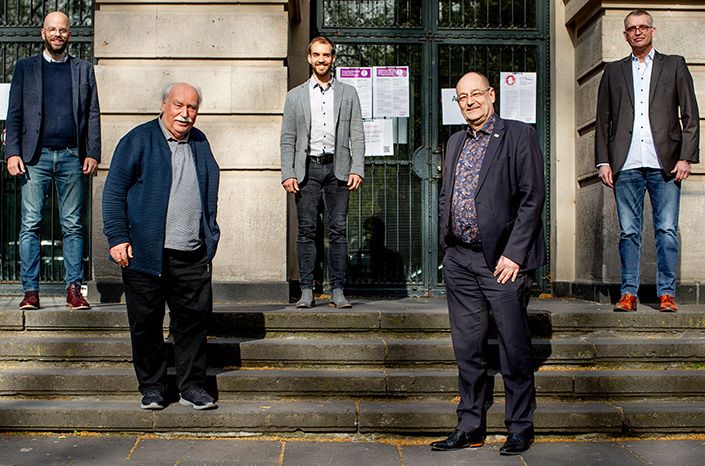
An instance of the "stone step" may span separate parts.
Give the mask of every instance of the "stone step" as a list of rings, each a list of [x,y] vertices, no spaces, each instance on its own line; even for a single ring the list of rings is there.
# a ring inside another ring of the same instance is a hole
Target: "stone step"
[[[310,310],[297,310],[291,305],[245,305],[219,304],[214,307],[213,335],[259,337],[273,333],[315,332],[384,333],[409,333],[414,334],[447,333],[449,325],[446,300],[437,298],[372,301],[361,301],[351,310],[336,310],[323,305]],[[678,313],[661,313],[654,309],[642,307],[640,311],[631,313],[613,313],[610,306],[569,300],[542,300],[532,300],[529,307],[529,321],[534,337],[548,338],[558,335],[575,333],[585,334],[597,331],[614,332],[629,335],[643,333],[678,335],[688,331],[702,333],[705,326],[705,306],[683,305]],[[8,309],[0,310],[0,330],[64,331],[85,330],[127,331],[129,327],[124,305],[97,305],[86,311],[73,311],[57,306],[31,311]],[[164,328],[169,328],[167,316]]]
[[[140,410],[138,401],[85,400],[0,400],[0,429],[30,431],[67,431],[196,432],[200,434],[223,432],[265,432],[270,433],[300,431],[306,432],[361,433],[430,433],[445,434],[456,425],[455,402],[430,403],[426,402],[365,402],[333,401],[329,402],[283,401],[272,402],[232,401],[219,402],[216,410],[198,411],[174,403],[162,411]],[[692,433],[705,431],[705,403],[673,402],[649,403],[553,402],[538,403],[534,420],[537,433],[565,434],[610,433],[614,434],[635,433]],[[504,433],[504,404],[495,402],[488,409],[488,433]]]
[[[208,346],[209,367],[236,367],[305,365],[310,366],[335,365],[402,367],[424,365],[456,365],[450,339],[407,340],[378,338],[372,339],[345,339],[345,335],[338,335],[341,339],[325,338],[273,338],[255,339],[233,338],[210,338]],[[705,361],[705,338],[624,339],[583,337],[576,339],[532,340],[535,365],[562,365],[696,363]],[[60,336],[42,333],[0,337],[0,360],[13,361],[94,362],[125,362],[131,360],[131,345],[128,337],[78,336]],[[498,362],[498,342],[490,338],[488,348],[488,359],[491,364]]]
[[[413,398],[453,398],[458,394],[456,370],[340,369],[240,369],[236,370],[210,370],[207,377],[210,388],[222,400],[255,399],[277,400],[283,397],[312,398],[324,400],[346,398],[358,400],[372,398],[404,399]],[[567,369],[537,371],[535,375],[537,396],[571,400],[668,398],[685,397],[705,401],[705,369],[629,370],[581,370]],[[138,397],[136,378],[132,369],[48,368],[0,368],[0,396],[77,398],[87,396],[98,397]],[[491,370],[495,400],[503,398],[504,389],[501,375]],[[171,386],[176,386],[173,371],[170,375]]]

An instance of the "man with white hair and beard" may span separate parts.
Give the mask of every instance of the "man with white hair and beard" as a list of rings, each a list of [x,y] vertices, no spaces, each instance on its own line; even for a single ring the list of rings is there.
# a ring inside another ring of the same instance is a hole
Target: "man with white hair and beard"
[[[173,336],[177,387],[181,397],[180,403],[198,409],[215,408],[214,398],[206,391],[206,340],[212,312],[211,262],[215,254],[220,234],[216,219],[219,169],[205,135],[193,126],[202,100],[200,90],[186,82],[167,86],[163,93],[160,117],[136,127],[121,139],[115,150],[103,193],[103,210],[104,232],[108,239],[111,259],[121,266],[131,335],[134,367],[143,397],[141,407],[145,409],[162,409],[166,406],[168,349],[162,331],[166,303],[170,311],[170,331]]]

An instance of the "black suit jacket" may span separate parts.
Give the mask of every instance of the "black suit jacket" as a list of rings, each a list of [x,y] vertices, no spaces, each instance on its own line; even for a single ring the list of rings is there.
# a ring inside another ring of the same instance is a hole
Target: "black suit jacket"
[[[42,53],[20,60],[16,64],[11,84],[6,127],[6,158],[13,156],[21,156],[24,162],[29,162],[41,150],[40,141],[43,119]],[[100,162],[101,152],[100,111],[93,65],[83,60],[69,56],[72,80],[72,96],[66,96],[72,99],[74,119],[78,138],[76,144],[81,158],[90,157]]]
[[[649,93],[649,116],[653,138],[663,168],[669,175],[679,160],[685,160],[694,163],[699,163],[699,132],[700,126],[699,113],[692,78],[683,57],[675,55],[664,55],[655,51]],[[606,65],[599,87],[597,107],[595,139],[595,165],[609,163],[614,173],[618,172],[625,163],[631,142],[634,119],[634,94],[631,55],[623,59]]]
[[[532,127],[524,123],[512,120],[503,120],[498,117],[481,166],[475,200],[478,224],[485,257],[489,268],[493,270],[502,255],[519,264],[524,271],[534,269],[546,264],[546,248],[542,222],[542,215],[545,199],[544,165],[537,135]],[[451,244],[454,237],[450,229],[450,213],[457,162],[468,131],[462,130],[450,136],[447,147],[442,186],[439,198],[439,215],[441,244],[444,249]]]

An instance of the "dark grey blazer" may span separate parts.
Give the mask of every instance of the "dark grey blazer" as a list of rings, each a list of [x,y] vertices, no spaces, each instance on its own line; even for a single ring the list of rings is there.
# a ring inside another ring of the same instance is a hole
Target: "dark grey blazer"
[[[20,155],[25,162],[29,162],[41,149],[39,140],[42,128],[43,114],[42,52],[38,55],[19,60],[16,64],[11,84],[6,129],[6,158]],[[100,162],[101,151],[100,111],[93,65],[83,60],[69,56],[72,78],[72,96],[74,119],[78,136],[77,145],[81,158],[90,157]]]
[[[336,178],[347,182],[350,173],[364,177],[364,165],[365,143],[363,122],[358,94],[354,87],[334,80],[334,116],[336,124],[336,139],[334,159],[334,170]],[[285,102],[280,139],[282,182],[290,178],[296,178],[298,183],[302,183],[306,176],[306,160],[311,124],[311,114],[309,88],[309,82],[307,81],[288,92]]]
[[[503,255],[520,265],[522,270],[532,270],[546,264],[546,248],[542,220],[542,215],[545,199],[544,165],[536,131],[525,123],[497,118],[480,170],[475,198],[477,218],[485,259],[489,268],[494,271],[499,258]],[[448,140],[439,205],[440,242],[443,250],[452,243],[453,236],[450,230],[450,214],[457,162],[463,147],[467,129],[454,133]]]
[[[649,116],[653,138],[663,168],[669,176],[679,159],[695,163],[699,163],[699,141],[700,119],[692,78],[683,56],[665,55],[655,52],[649,92]],[[631,142],[634,119],[634,94],[631,55],[623,59],[606,65],[600,84],[598,94],[595,139],[595,165],[609,163],[614,173],[618,172],[625,163]]]

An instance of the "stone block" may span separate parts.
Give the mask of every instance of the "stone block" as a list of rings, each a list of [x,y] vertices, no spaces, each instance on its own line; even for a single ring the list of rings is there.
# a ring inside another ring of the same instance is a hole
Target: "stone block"
[[[239,369],[241,370],[221,372],[217,376],[217,386],[221,399],[227,394],[236,399],[240,394],[290,396],[310,396],[314,395],[327,397],[334,396],[384,396],[386,392],[386,382],[385,373],[380,370],[347,370],[343,371],[327,370],[301,370],[297,369],[285,370],[256,370]]]
[[[583,179],[588,176],[597,176],[598,172],[595,166],[595,134],[594,130],[591,130],[582,134],[576,139],[575,156],[575,173],[578,179]]]
[[[19,310],[0,310],[0,329],[5,330],[23,330],[23,312]]]
[[[575,97],[576,121],[577,130],[581,130],[585,127],[595,122],[596,115],[598,91],[602,73],[598,73],[589,77],[586,81],[581,82],[576,91]]]
[[[137,403],[116,402],[104,401],[98,404],[94,403],[87,403],[83,400],[79,401],[39,400],[0,400],[0,410],[4,414],[0,418],[0,427],[4,430],[42,430],[65,431],[83,430],[100,431],[121,431],[125,430],[135,432],[151,431],[153,413],[140,409]]]
[[[595,352],[592,344],[581,340],[534,340],[533,345],[532,352],[535,363],[566,364],[589,364],[593,362],[595,358]]]
[[[268,332],[325,331],[338,331],[361,332],[378,329],[378,315],[373,312],[303,312],[282,310],[278,309],[271,311],[254,309],[243,312],[236,312],[225,309],[221,310],[216,309],[213,316],[213,327],[220,335],[249,335]]]
[[[434,331],[449,332],[449,318],[447,312],[438,313],[418,312],[386,312],[381,314],[381,321],[380,325],[382,330],[402,331]]]
[[[201,114],[274,114],[282,112],[287,88],[287,72],[280,62],[270,63],[265,62],[184,60],[174,61],[103,60],[95,68],[99,89],[112,90],[99,93],[102,114],[130,114],[141,113],[154,114],[160,111],[161,93],[164,87],[173,82],[184,81],[200,87],[203,95],[203,100],[200,110]],[[139,76],[140,86],[134,86],[136,76]]]
[[[96,308],[88,310],[45,310],[45,309],[25,311],[25,325],[28,330],[57,330],[66,329],[99,330],[106,329],[113,330],[118,329],[129,330],[129,325],[126,313],[124,309],[112,311],[104,311]]]
[[[125,460],[131,453],[132,448],[138,440],[138,436],[128,435],[63,435],[54,433],[50,434],[21,434],[16,431],[11,434],[0,437],[0,449],[3,453],[2,461],[6,464],[23,465],[84,464],[106,464],[114,465],[125,464]],[[149,463],[154,466],[158,463]]]
[[[705,403],[659,403],[651,402],[649,403],[615,403],[624,413],[626,427],[633,432],[656,432],[660,434],[667,433],[692,433],[705,431]]]
[[[391,370],[387,372],[389,392],[392,394],[415,395],[420,394],[457,394],[458,390],[458,374],[457,370]]]
[[[569,372],[575,379],[575,395],[600,396],[645,396],[649,397],[660,396],[697,396],[701,394],[703,385],[705,381],[705,371],[699,370],[688,370],[667,369],[663,370],[627,370],[573,371]]]
[[[217,58],[252,58],[285,59],[287,52],[287,14],[280,5],[181,5],[177,6],[143,5],[125,5],[107,5],[96,11],[95,54],[96,58],[194,58],[198,57]],[[188,28],[199,34],[173,34],[173,25],[188,24]],[[257,28],[258,40],[252,41],[252,26]]]
[[[237,403],[221,403],[217,410],[199,412],[187,407],[175,405],[166,410],[155,413],[154,426],[156,430],[195,431],[220,431],[287,432],[291,431],[318,432],[354,432],[356,428],[356,405],[351,402],[268,402],[264,403],[246,402]]]
[[[253,443],[252,439],[192,438],[151,438],[144,436],[129,449],[129,459],[126,463],[133,463],[145,465],[163,466],[179,464],[183,465],[242,464],[265,466],[278,465],[283,447],[281,441],[269,441],[259,439]],[[128,456],[124,454],[123,459]]]
[[[601,362],[616,361],[622,363],[626,361],[655,363],[662,362],[677,362],[700,361],[705,355],[705,346],[702,339],[674,339],[668,338],[643,340],[625,339],[600,339],[594,338],[589,341],[594,344],[595,358]]]
[[[137,384],[133,369],[98,369],[94,368],[68,369],[57,368],[47,369],[27,369],[7,368],[0,371],[0,394],[5,395],[34,396],[66,396],[84,394],[92,395],[105,394],[111,395],[122,394],[137,394]]]
[[[121,281],[121,270],[119,266],[110,260],[109,251],[109,246],[107,238],[103,233],[102,202],[102,195],[107,173],[101,170],[97,174],[93,179],[92,184],[93,190],[92,194],[91,249],[91,264],[93,271],[93,278],[96,280],[108,280]]]
[[[447,340],[390,340],[386,341],[387,351],[385,361],[394,364],[455,363],[451,340]]]
[[[152,114],[141,114],[119,115],[104,114],[101,116],[102,150],[101,162],[99,166],[101,170],[107,170],[111,163],[113,154],[118,143],[127,133],[137,126],[157,117],[160,104],[160,96],[156,94],[153,98],[154,109]],[[200,120],[196,121],[199,123],[196,127],[200,127]],[[99,192],[102,197],[102,189]]]
[[[571,396],[574,392],[574,388],[573,377],[571,373],[560,371],[547,370],[545,371],[539,371],[535,372],[535,385],[538,396]]]
[[[279,172],[230,172],[226,171],[221,173],[218,220],[221,228],[221,235],[218,252],[214,260],[214,281],[279,281],[285,279],[286,253],[286,193],[281,187]]]
[[[602,63],[603,22],[601,17],[596,17],[594,21],[581,27],[577,35],[575,50],[576,74],[576,78],[580,79]]]
[[[83,361],[131,361],[132,356],[129,337],[124,338],[106,337],[95,338],[87,337],[59,337],[43,336],[41,337],[5,337],[0,342],[0,359],[4,360],[25,361],[62,361],[66,360]]]
[[[697,212],[703,212],[705,208],[705,180],[700,176],[694,176],[683,182],[681,190],[681,202],[678,233],[679,247],[679,257],[677,269],[677,280],[684,283],[705,281],[705,240],[701,232],[705,229],[705,218],[701,215],[693,214]]]
[[[601,432],[620,433],[622,429],[622,414],[619,409],[604,403],[571,403],[549,402],[547,403],[538,403],[534,415],[534,420],[536,431],[543,432],[577,433],[592,432]]]
[[[600,280],[604,279],[603,262],[603,252],[605,221],[603,203],[606,202],[605,189],[600,182],[593,182],[580,188],[576,195],[576,264],[581,264],[576,271],[578,280]]]
[[[383,403],[361,402],[359,406],[359,429],[360,433],[371,432],[419,432],[446,431],[457,424],[457,417],[455,413],[456,403]]]

